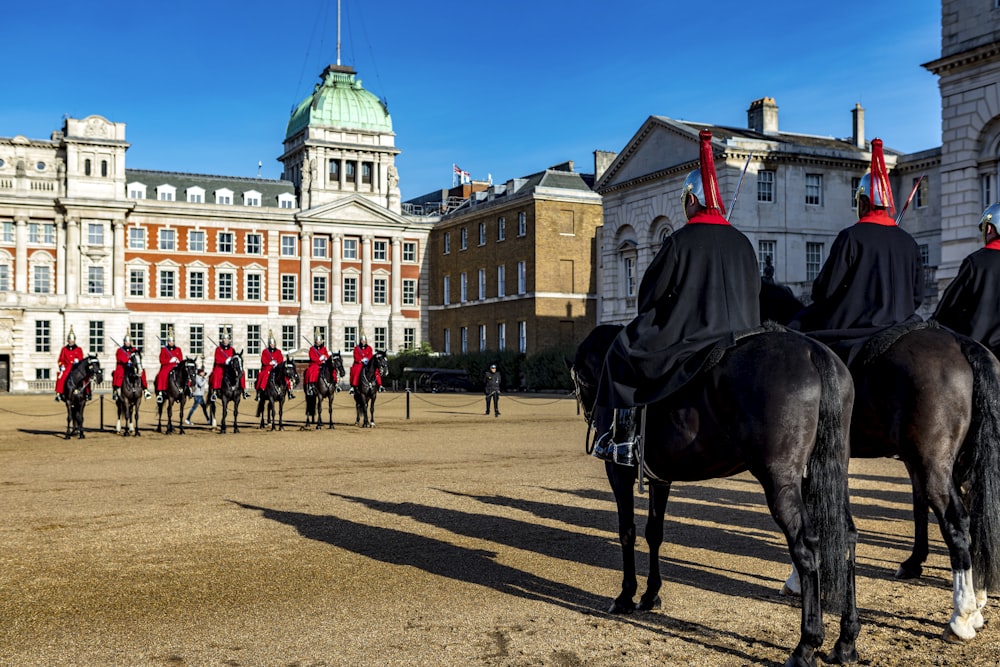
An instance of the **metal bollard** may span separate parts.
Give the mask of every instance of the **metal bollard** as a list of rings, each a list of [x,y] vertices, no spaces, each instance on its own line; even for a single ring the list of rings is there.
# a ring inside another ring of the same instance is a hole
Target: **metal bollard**
[[[104,432],[104,400],[105,396],[102,394],[100,397],[100,431]]]
[[[407,385],[406,392],[406,420],[410,420],[410,390]]]

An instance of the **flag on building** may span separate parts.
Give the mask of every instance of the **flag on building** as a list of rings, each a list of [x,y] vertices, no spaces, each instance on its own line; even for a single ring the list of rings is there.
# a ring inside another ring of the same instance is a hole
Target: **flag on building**
[[[453,163],[453,185],[471,183],[471,176],[469,172],[461,170],[457,165]]]

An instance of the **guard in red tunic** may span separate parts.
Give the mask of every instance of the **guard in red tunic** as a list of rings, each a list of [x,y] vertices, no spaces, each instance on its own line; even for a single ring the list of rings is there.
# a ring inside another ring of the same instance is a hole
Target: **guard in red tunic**
[[[374,350],[368,345],[366,336],[362,335],[358,343],[353,350],[354,363],[351,368],[350,372],[351,394],[358,384],[362,368],[370,362],[374,356]],[[375,374],[375,381],[381,392],[382,382],[380,371],[376,367]]]
[[[155,382],[157,393],[157,403],[162,403],[164,400],[164,394],[167,389],[170,371],[178,364],[183,363],[183,354],[181,349],[176,346],[174,336],[173,330],[170,328],[165,344],[161,348],[159,357],[160,365],[160,369],[156,377]]]
[[[225,367],[230,364],[235,352],[231,344],[231,340],[229,334],[225,332],[221,334],[219,344],[216,349],[214,359],[214,364],[210,379],[210,385],[211,393],[209,397],[210,402],[216,400],[218,390],[221,389]],[[249,398],[250,394],[246,389],[245,380],[245,375],[240,375],[240,386],[243,392],[243,398]]]
[[[261,368],[255,386],[257,393],[255,400],[260,400],[261,394],[266,388],[272,370],[278,365],[284,363],[284,359],[281,350],[277,348],[275,339],[272,332],[269,331],[267,346],[261,353]],[[285,378],[287,385],[287,395],[290,400],[294,398],[291,381],[289,378]]]
[[[62,395],[65,385],[66,378],[75,365],[83,361],[85,355],[82,349],[76,345],[76,338],[71,325],[66,341],[66,345],[61,350],[58,359],[58,373],[55,384],[55,390],[56,392],[55,401],[62,401]],[[88,401],[92,398],[89,384],[86,389]]]
[[[119,397],[119,391],[121,388],[124,380],[125,370],[130,362],[132,354],[138,352],[138,349],[132,345],[130,336],[126,334],[121,345],[116,352],[116,365],[113,373],[112,380],[113,393],[112,400],[117,402]],[[141,371],[141,385],[144,392],[144,397],[148,400],[151,396],[148,390],[147,379],[144,367]]]
[[[313,395],[315,384],[318,380],[321,367],[330,357],[330,354],[321,335],[315,334],[313,344],[309,350],[310,364],[305,373],[304,380],[304,384],[306,395]],[[332,371],[332,381],[335,386],[337,381],[336,370]]]
[[[940,323],[983,344],[996,354],[1000,353],[1000,255],[1000,233],[996,227],[1000,222],[1000,204],[993,204],[984,211],[979,224],[984,246],[964,259],[955,278],[944,291],[933,318]]]

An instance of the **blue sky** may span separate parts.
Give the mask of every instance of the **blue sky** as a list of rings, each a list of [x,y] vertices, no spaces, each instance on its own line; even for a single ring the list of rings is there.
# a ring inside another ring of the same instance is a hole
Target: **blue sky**
[[[940,99],[936,78],[920,65],[940,57],[940,1],[874,2],[870,0],[743,2],[540,0],[485,3],[432,0],[342,0],[341,62],[354,67],[368,90],[387,101],[394,125],[403,200],[450,185],[453,162],[477,179],[507,180],[571,159],[579,171],[592,172],[594,150],[620,151],[650,114],[745,128],[748,103],[765,95],[776,99],[782,131],[841,137],[851,135],[851,110],[859,101],[866,110],[866,135],[882,137],[888,147],[909,152],[940,146]],[[62,117],[98,114],[127,125],[128,167],[253,177],[261,160],[263,177],[278,178],[284,132],[292,107],[309,94],[325,65],[336,61],[336,0],[261,0],[152,3],[118,0],[88,4],[36,0],[5,7],[0,57],[0,135],[44,139],[62,126]]]

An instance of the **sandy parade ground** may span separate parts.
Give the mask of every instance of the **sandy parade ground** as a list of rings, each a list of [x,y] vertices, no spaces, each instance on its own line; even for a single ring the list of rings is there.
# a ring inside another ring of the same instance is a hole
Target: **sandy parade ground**
[[[184,435],[162,435],[148,428],[137,439],[99,430],[100,398],[87,406],[87,439],[64,440],[65,412],[50,396],[0,396],[0,665],[596,665],[782,665],[798,639],[799,605],[778,594],[789,563],[784,541],[767,513],[760,488],[750,476],[675,485],[668,508],[667,539],[660,563],[665,580],[662,610],[617,617],[603,613],[621,580],[614,507],[601,462],[583,454],[585,426],[571,397],[552,395],[503,395],[500,418],[483,415],[483,398],[476,394],[410,394],[394,393],[380,395],[374,430],[354,428],[353,403],[345,392],[336,397],[334,430],[301,430],[305,403],[300,392],[288,407],[284,432],[259,431],[246,402],[239,434],[217,434],[198,415]],[[891,576],[908,551],[912,532],[909,483],[898,460],[851,461],[852,502],[861,537],[858,552],[858,595],[863,625],[858,647],[864,665],[998,665],[1000,657],[996,602],[986,608],[987,625],[971,644],[954,646],[939,639],[953,604],[947,554],[933,519],[931,555],[920,582],[896,582]],[[142,425],[155,426],[155,403],[143,405]],[[828,649],[837,635],[837,617],[826,616]],[[104,399],[105,427],[115,424],[110,400]],[[640,572],[646,569],[645,545],[640,541]]]

